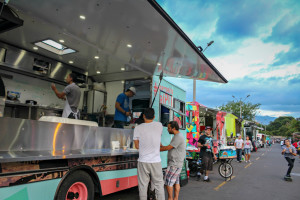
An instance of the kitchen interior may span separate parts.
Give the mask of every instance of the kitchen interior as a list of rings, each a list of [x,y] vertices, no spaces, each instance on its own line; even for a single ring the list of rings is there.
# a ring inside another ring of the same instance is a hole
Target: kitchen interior
[[[118,94],[122,93],[128,87],[135,86],[139,94],[132,98],[130,104],[133,105],[133,111],[137,118],[143,108],[149,106],[150,96],[150,79],[123,81],[114,81],[102,83],[97,82],[87,75],[88,73],[83,70],[61,62],[24,50],[15,47],[4,43],[0,43],[0,75],[3,81],[6,98],[1,98],[2,102],[2,116],[7,117],[27,119],[38,120],[43,116],[55,116],[60,117],[63,111],[64,101],[57,98],[51,88],[51,83],[55,83],[58,90],[62,92],[67,83],[64,81],[69,73],[76,73],[77,77],[76,83],[80,88],[82,93],[79,106],[81,119],[91,121],[97,122],[99,126],[112,126],[115,109],[114,105]]]

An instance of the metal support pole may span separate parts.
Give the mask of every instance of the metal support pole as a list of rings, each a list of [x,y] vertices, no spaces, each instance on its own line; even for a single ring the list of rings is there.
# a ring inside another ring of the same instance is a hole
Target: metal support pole
[[[240,120],[242,117],[242,101],[240,99]]]
[[[197,101],[196,100],[196,79],[193,79],[193,102]]]

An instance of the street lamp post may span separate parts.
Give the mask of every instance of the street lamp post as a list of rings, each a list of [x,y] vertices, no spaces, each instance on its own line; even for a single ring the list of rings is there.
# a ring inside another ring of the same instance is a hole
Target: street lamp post
[[[196,100],[196,79],[193,79],[193,102],[197,101]],[[201,46],[198,47],[199,51],[203,53],[208,47],[214,43],[214,41],[209,41],[211,42],[207,43],[207,45],[205,49],[203,50]]]
[[[242,103],[244,101],[249,97],[250,97],[250,93],[249,95],[248,94],[242,102],[242,97],[241,99],[240,97],[240,100],[239,100],[234,96],[232,94],[232,97],[238,101],[241,101],[240,102],[240,119],[242,119]]]

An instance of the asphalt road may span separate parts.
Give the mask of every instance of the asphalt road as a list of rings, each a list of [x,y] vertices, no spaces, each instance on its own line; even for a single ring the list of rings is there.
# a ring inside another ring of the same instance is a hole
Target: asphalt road
[[[225,182],[219,174],[217,170],[219,164],[218,163],[214,165],[214,170],[210,176],[211,182],[196,181],[195,178],[190,178],[188,185],[181,188],[179,199],[186,200],[212,199],[233,200],[300,200],[300,166],[299,157],[296,158],[294,168],[292,172],[293,182],[288,182],[284,181],[283,178],[288,168],[287,163],[283,156],[280,154],[281,149],[279,144],[275,144],[271,148],[259,149],[258,152],[252,153],[251,163],[238,163],[234,160],[232,163],[234,170],[233,179]],[[138,192],[137,188],[132,188],[121,192],[106,196],[101,198],[101,200],[138,200]]]

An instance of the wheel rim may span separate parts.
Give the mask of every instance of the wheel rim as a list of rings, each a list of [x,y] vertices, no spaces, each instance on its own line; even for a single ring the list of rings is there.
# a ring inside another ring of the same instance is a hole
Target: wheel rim
[[[85,184],[81,182],[77,182],[73,184],[69,189],[66,195],[66,200],[74,200],[72,199],[79,200],[87,200],[88,196],[88,190]]]
[[[220,173],[223,177],[227,177],[226,178],[231,176],[232,174],[232,166],[226,163],[225,163],[221,165],[220,169]]]

